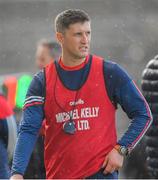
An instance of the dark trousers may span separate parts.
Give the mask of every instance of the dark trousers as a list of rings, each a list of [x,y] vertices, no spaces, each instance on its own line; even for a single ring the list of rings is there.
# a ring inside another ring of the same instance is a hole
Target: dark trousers
[[[110,174],[110,173],[105,175],[103,172],[105,170],[102,169],[100,170],[96,173],[86,178],[87,179],[116,179],[117,180],[118,178],[118,171],[114,171],[114,172]]]
[[[0,138],[0,179],[9,179],[10,175],[10,171],[8,161],[8,157],[6,145],[5,145],[3,140]]]

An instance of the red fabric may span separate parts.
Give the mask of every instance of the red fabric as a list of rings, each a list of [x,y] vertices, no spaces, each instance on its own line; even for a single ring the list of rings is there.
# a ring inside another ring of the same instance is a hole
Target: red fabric
[[[107,94],[104,81],[103,70],[103,60],[99,57],[93,56],[90,72],[86,81],[82,87],[78,92],[77,103],[73,115],[77,131],[74,135],[70,135],[66,134],[63,130],[63,123],[69,119],[69,117],[56,103],[54,96],[54,94],[59,105],[67,112],[72,110],[72,105],[76,95],[76,91],[72,91],[66,88],[62,83],[59,78],[56,79],[56,71],[55,66],[53,63],[46,68],[46,98],[45,105],[46,127],[45,131],[46,135],[45,140],[45,157],[46,175],[47,179],[65,179],[84,178],[98,171],[102,166],[105,157],[108,152],[115,146],[117,137],[116,138],[115,119],[115,109],[110,100]]]
[[[3,95],[0,95],[0,120],[3,119],[4,119],[9,116],[13,114],[13,111],[10,104],[9,104]]]
[[[42,126],[39,133],[41,136],[45,136],[45,120],[44,118],[42,125]]]
[[[81,69],[83,66],[84,68],[84,66],[88,61],[89,56],[87,56],[84,62],[79,65],[75,66],[76,67],[72,66],[74,67],[65,66],[62,61],[60,57],[59,63],[61,67],[65,70],[67,70],[72,71]]]

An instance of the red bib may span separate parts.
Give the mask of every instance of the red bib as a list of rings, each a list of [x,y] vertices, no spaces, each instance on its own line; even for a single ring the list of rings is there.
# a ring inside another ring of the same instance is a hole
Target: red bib
[[[113,147],[116,143],[115,114],[115,108],[108,97],[105,85],[103,71],[103,61],[101,57],[93,56],[89,73],[87,79],[80,89],[78,90],[76,102],[74,102],[76,94],[76,91],[68,89],[62,83],[57,75],[55,64],[53,63],[46,67],[46,95],[45,108],[46,124],[45,153],[45,157],[46,175],[48,179],[61,178],[59,179],[78,178],[84,178],[96,172],[101,168],[106,155]],[[67,112],[71,113],[74,104],[76,104],[73,114],[73,119],[75,123],[76,131],[74,135],[66,134],[63,130],[63,123],[69,120],[69,116]],[[60,106],[57,105],[56,100]]]

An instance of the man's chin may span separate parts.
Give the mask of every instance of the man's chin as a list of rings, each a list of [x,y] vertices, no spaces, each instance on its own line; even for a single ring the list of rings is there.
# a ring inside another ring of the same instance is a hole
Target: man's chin
[[[77,53],[74,57],[77,59],[82,59],[86,58],[89,53],[87,52],[85,53],[81,53],[77,55]]]
[[[86,53],[82,53],[80,57],[83,58],[85,58],[89,53],[87,51]]]

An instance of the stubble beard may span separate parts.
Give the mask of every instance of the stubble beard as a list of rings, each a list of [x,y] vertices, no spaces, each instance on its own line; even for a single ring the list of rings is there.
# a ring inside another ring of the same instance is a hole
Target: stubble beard
[[[89,52],[87,50],[87,53],[72,53],[72,57],[75,59],[83,59],[87,57],[85,56],[87,56]]]

